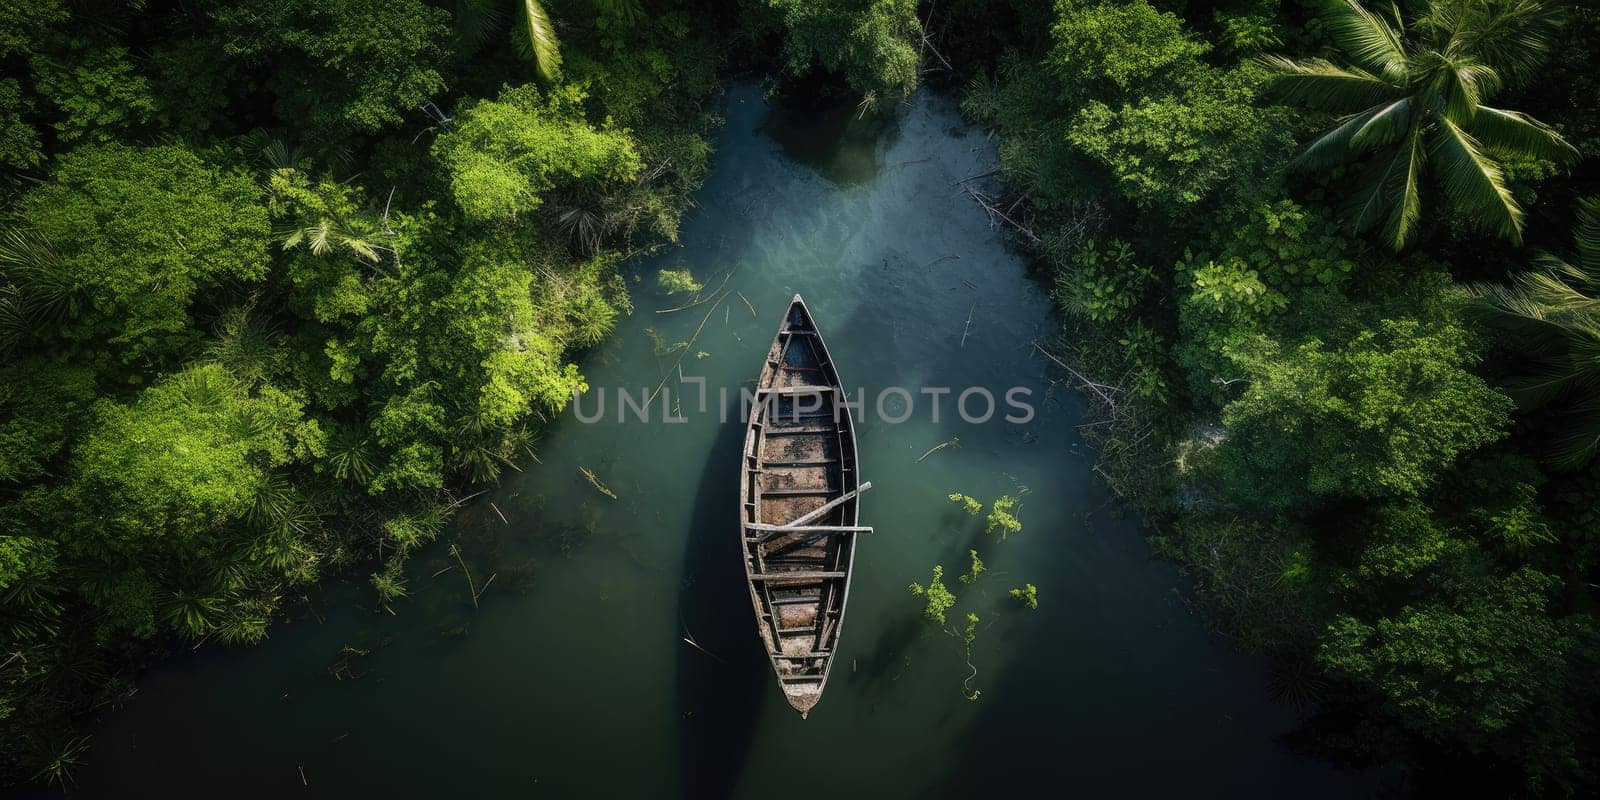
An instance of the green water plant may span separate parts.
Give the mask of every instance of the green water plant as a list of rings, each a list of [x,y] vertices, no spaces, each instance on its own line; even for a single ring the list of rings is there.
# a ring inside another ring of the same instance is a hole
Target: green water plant
[[[923,614],[926,619],[942,625],[946,623],[946,612],[956,603],[956,596],[948,590],[943,581],[943,565],[934,565],[930,583],[925,587],[919,583],[913,582],[908,588],[913,595],[926,598],[926,603]]]
[[[1009,596],[1019,601],[1031,610],[1036,610],[1038,606],[1037,588],[1034,584],[1028,583],[1021,587],[1013,588],[1008,592]]]
[[[981,691],[974,689],[971,683],[976,679],[977,670],[971,659],[972,647],[975,640],[980,617],[975,613],[967,613],[967,624],[957,637],[961,643],[963,658],[970,672],[962,685],[963,693],[968,701],[977,701],[981,695]]]
[[[657,274],[657,287],[670,295],[698,293],[705,287],[695,279],[691,271],[687,269],[676,270],[662,269]]]
[[[379,597],[380,601],[385,604],[406,597],[409,593],[403,571],[403,561],[399,559],[393,559],[386,562],[383,568],[372,574],[370,580]]]
[[[983,508],[983,504],[972,497],[961,493],[950,493],[947,497],[951,502],[960,506],[962,510],[970,516],[975,516],[981,512]]]
[[[1020,493],[1016,495],[1004,495],[994,501],[987,519],[985,531],[991,535],[998,534],[1001,541],[1005,541],[1009,535],[1020,533],[1023,526],[1015,513],[1020,504]]]
[[[683,341],[669,342],[655,328],[647,328],[644,333],[651,340],[654,354],[658,357],[663,357],[687,350],[688,342]]]
[[[969,552],[970,563],[968,572],[960,576],[959,579],[964,585],[970,585],[978,579],[981,573],[985,571],[986,567],[975,549],[971,549]]]

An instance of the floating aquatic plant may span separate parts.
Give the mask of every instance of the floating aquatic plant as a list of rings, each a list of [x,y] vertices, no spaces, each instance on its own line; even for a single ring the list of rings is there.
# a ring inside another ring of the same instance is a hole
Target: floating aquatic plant
[[[946,611],[956,603],[956,596],[947,589],[943,582],[943,565],[934,565],[930,584],[926,587],[914,582],[909,587],[909,591],[914,595],[927,598],[923,614],[926,619],[943,625],[946,621]]]
[[[953,503],[957,504],[970,516],[975,516],[983,510],[983,504],[972,497],[961,493],[950,493],[947,497]]]
[[[960,576],[959,579],[964,585],[970,585],[976,581],[982,572],[986,571],[986,566],[979,556],[977,550],[973,549],[969,551],[970,564],[968,572]]]
[[[1020,504],[1020,496],[1003,495],[992,503],[985,530],[992,535],[998,533],[1000,540],[1005,541],[1010,535],[1021,532],[1023,525],[1014,513]]]
[[[657,287],[670,295],[698,293],[705,287],[695,279],[689,269],[675,270],[661,269],[657,275]]]
[[[1021,587],[1013,588],[1008,592],[1011,597],[1020,601],[1029,609],[1037,609],[1038,605],[1037,588],[1034,584],[1028,583]]]

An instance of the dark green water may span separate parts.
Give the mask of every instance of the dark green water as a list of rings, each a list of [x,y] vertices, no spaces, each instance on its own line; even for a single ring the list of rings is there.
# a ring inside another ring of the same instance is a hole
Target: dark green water
[[[1078,433],[1079,401],[1049,378],[1030,342],[1052,330],[1047,301],[956,181],[991,169],[995,147],[939,97],[920,94],[895,124],[867,127],[844,116],[774,115],[750,86],[732,90],[713,174],[685,225],[681,247],[637,266],[636,313],[581,364],[594,389],[654,388],[678,355],[656,356],[649,329],[667,343],[685,340],[706,320],[682,367],[712,389],[752,380],[788,297],[803,292],[825,333],[844,380],[873,392],[884,386],[1030,386],[1039,415],[1027,425],[961,423],[948,396],[934,425],[924,396],[906,424],[890,425],[871,415],[859,423],[862,474],[877,487],[862,500],[862,520],[878,530],[860,546],[847,624],[827,694],[806,722],[784,705],[758,644],[737,558],[735,515],[740,425],[690,413],[685,424],[616,423],[581,424],[570,414],[545,434],[535,463],[476,501],[410,568],[412,596],[383,612],[361,575],[316,592],[309,612],[248,651],[208,647],[165,663],[142,678],[140,695],[98,726],[89,765],[79,776],[83,796],[173,795],[484,796],[900,797],[1009,791],[1050,796],[1356,796],[1375,784],[1292,754],[1277,740],[1297,719],[1267,699],[1263,666],[1211,640],[1184,608],[1175,570],[1151,559],[1138,526],[1116,517]],[[961,605],[984,618],[973,654],[981,700],[968,703],[959,690],[967,671],[954,640],[924,623],[906,585],[944,563]],[[657,315],[680,302],[653,292],[655,269],[688,267],[709,281],[725,270],[758,313],[739,300]],[[994,544],[944,499],[956,490],[987,500],[1025,484],[1022,534]],[[448,552],[459,541],[478,583],[495,576],[475,607]],[[991,571],[970,589],[955,582],[970,546],[979,548]],[[1039,586],[1039,610],[1019,609],[1004,592],[1027,581]],[[604,498],[580,473],[587,466],[620,497]],[[955,435],[961,446],[915,459]],[[714,656],[684,644],[687,633]]]

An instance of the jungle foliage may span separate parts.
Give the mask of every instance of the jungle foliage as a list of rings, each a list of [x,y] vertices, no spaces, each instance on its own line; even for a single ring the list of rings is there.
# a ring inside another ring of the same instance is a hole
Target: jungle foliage
[[[164,641],[253,643],[318,579],[351,568],[370,573],[380,603],[406,596],[404,558],[439,533],[463,487],[492,480],[528,456],[539,429],[585,384],[573,354],[600,341],[631,304],[618,268],[624,256],[675,239],[679,219],[707,167],[722,69],[740,20],[773,7],[685,1],[493,4],[471,0],[82,3],[29,0],[0,10],[0,444],[0,779],[65,781],[87,748],[71,722],[128,694],[130,672]],[[795,7],[790,61],[806,69],[852,71],[848,81],[898,98],[915,85],[914,17],[906,4],[868,4],[818,13]]]
[[[460,489],[512,469],[584,380],[573,359],[631,309],[619,266],[626,255],[670,239],[709,162],[708,131],[722,67],[767,66],[826,79],[888,113],[932,71],[963,80],[962,109],[996,131],[1012,217],[1074,335],[1053,345],[1099,382],[1104,470],[1158,524],[1157,548],[1195,574],[1197,603],[1227,636],[1274,659],[1280,696],[1319,708],[1297,742],[1350,765],[1409,759],[1421,785],[1506,794],[1593,794],[1600,684],[1596,331],[1595,155],[1600,154],[1600,11],[1564,0],[1418,0],[1365,6],[1349,0],[958,0],[921,6],[908,0],[575,1],[363,0],[101,4],[24,0],[0,7],[0,576],[0,771],[6,780],[62,780],[87,748],[72,719],[118,701],[153,642],[255,642],[314,581],[342,569],[369,572],[380,603],[405,597],[404,557],[438,534]],[[1020,531],[1019,496],[996,500],[985,523],[999,537]],[[923,611],[941,621],[954,598],[936,569]]]
[[[1546,0],[1413,0],[1396,4],[1301,0],[964,0],[948,11],[952,18],[993,20],[986,26],[930,24],[935,40],[966,73],[962,109],[997,132],[1010,226],[1038,257],[1070,332],[1054,345],[1097,385],[1084,390],[1102,414],[1102,470],[1156,525],[1155,546],[1195,575],[1197,606],[1223,634],[1274,659],[1279,696],[1318,709],[1295,742],[1351,766],[1400,760],[1417,765],[1416,788],[1501,794],[1578,795],[1594,792],[1600,648],[1594,591],[1600,580],[1595,298],[1597,95],[1592,91],[1600,40],[1593,5]]]

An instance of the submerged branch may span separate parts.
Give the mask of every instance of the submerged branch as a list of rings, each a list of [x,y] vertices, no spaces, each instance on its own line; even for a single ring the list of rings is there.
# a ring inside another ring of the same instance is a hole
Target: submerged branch
[[[667,309],[656,310],[655,313],[660,314],[665,314],[683,310],[701,305],[712,300],[722,289],[731,278],[732,270],[729,270],[724,276],[722,282],[706,296],[702,297],[697,295],[697,299],[685,305]]]
[[[613,491],[599,480],[593,471],[585,467],[580,466],[579,470],[589,481],[595,488],[603,494],[615,500],[619,498]]]
[[[709,319],[721,302],[735,292],[728,290],[717,296],[716,301],[703,317],[690,338],[684,345],[673,365],[673,369],[680,368],[684,358],[693,348]],[[652,402],[657,394],[661,392],[672,375],[672,369],[669,370],[658,385],[646,399],[646,405]],[[730,269],[729,276],[733,273]]]
[[[449,551],[457,560],[468,584],[472,602],[474,607],[478,608],[478,598],[479,594],[469,570],[462,557],[458,547],[455,543],[452,543]]]
[[[934,453],[948,447],[959,447],[959,435],[949,440],[938,444],[929,449],[913,463],[920,463]]]
[[[1067,364],[1062,359],[1046,350],[1036,342],[1032,342],[1033,347],[1053,362],[1067,371],[1079,380],[1105,402],[1110,409],[1115,410],[1117,404],[1106,391],[1116,392],[1121,390],[1116,387],[1108,386],[1093,382]]]
[[[963,186],[964,191],[983,207],[990,216],[991,225],[997,224],[994,220],[1002,221],[1023,235],[1031,242],[1036,245],[1042,244],[1042,240],[1029,228],[1010,217],[1007,212],[1000,209],[986,196],[974,190],[969,186]]]

